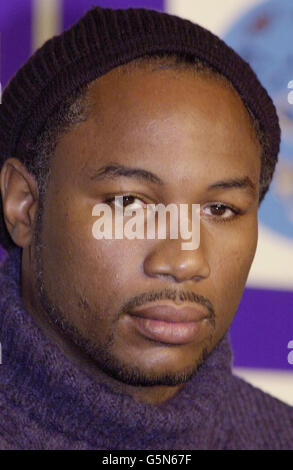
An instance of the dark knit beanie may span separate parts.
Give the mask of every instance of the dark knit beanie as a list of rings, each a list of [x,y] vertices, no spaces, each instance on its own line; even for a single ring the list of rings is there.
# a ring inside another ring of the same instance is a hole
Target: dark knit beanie
[[[144,55],[151,55],[173,53],[200,60],[224,76],[231,82],[243,101],[258,121],[261,129],[269,142],[270,157],[277,162],[280,142],[280,129],[275,107],[271,99],[248,64],[219,38],[204,28],[187,20],[169,14],[151,10],[130,8],[126,10],[104,9],[100,7],[93,7],[74,25],[63,33],[48,40],[19,70],[4,90],[0,110],[0,168],[7,157],[16,157],[24,163],[31,161],[31,145],[44,127],[49,117],[63,100],[80,87],[116,67]],[[9,251],[14,245],[5,227],[1,207],[0,222],[0,243]]]

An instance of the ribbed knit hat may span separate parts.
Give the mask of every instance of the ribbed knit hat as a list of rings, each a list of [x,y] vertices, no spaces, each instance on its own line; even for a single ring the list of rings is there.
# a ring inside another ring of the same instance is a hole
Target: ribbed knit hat
[[[39,49],[32,56],[19,70],[4,90],[0,110],[0,168],[7,157],[16,157],[26,164],[31,158],[31,145],[44,127],[48,118],[60,103],[76,89],[102,75],[114,68],[144,55],[175,53],[201,60],[227,78],[232,83],[244,102],[259,122],[262,130],[268,138],[271,157],[277,161],[280,142],[280,127],[274,104],[249,65],[234,51],[215,35],[199,25],[173,15],[152,10],[140,9],[115,10],[93,7],[73,26],[61,34],[50,39]],[[0,243],[8,250],[14,246],[5,227],[1,207],[0,222]]]

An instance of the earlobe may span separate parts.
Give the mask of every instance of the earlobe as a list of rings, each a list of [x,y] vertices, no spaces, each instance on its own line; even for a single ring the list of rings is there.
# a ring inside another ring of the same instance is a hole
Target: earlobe
[[[37,184],[34,177],[28,171],[22,163],[17,158],[9,158],[4,163],[0,175],[0,183],[3,206],[4,219],[8,230],[13,241],[19,246],[23,248],[31,243],[35,218],[37,214],[38,204],[38,193]]]

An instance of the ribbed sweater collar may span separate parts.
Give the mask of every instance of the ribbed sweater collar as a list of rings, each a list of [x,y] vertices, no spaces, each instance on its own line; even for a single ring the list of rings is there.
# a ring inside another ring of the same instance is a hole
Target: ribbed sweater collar
[[[132,397],[115,392],[106,385],[95,381],[61,352],[57,345],[47,338],[35,323],[23,304],[20,286],[21,264],[21,249],[17,248],[12,251],[3,264],[0,270],[0,340],[2,344],[1,386],[11,404],[18,407],[19,413],[24,413],[29,410],[29,419],[33,420],[36,426],[49,430],[57,440],[60,433],[73,441],[79,440],[87,443],[88,448],[105,449],[193,449],[224,448],[230,433],[227,411],[227,405],[229,398],[229,386],[232,376],[231,370],[232,356],[227,333],[205,361],[193,378],[175,396],[159,405],[152,405],[135,401]]]

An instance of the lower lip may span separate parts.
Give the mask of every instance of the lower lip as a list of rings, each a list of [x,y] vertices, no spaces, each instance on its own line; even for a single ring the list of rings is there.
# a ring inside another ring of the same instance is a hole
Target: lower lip
[[[140,317],[131,315],[137,329],[142,335],[152,340],[172,344],[186,344],[194,340],[198,334],[203,320],[192,322],[169,322]]]

